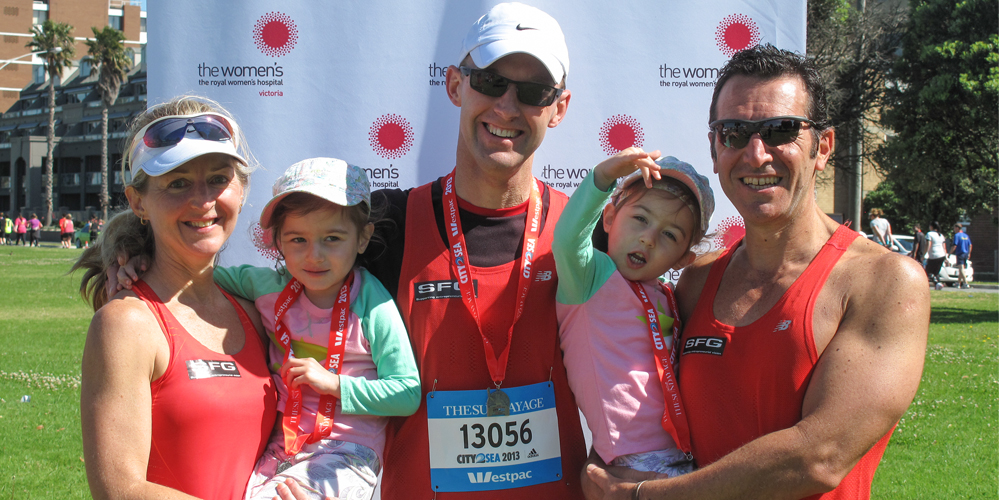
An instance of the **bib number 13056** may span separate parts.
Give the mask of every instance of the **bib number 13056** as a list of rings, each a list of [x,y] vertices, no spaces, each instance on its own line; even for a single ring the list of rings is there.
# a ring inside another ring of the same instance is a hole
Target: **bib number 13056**
[[[501,424],[496,422],[490,423],[487,428],[482,424],[477,423],[472,425],[473,440],[471,446],[477,449],[485,447],[488,443],[491,448],[498,448],[502,445],[509,447],[519,444],[529,444],[532,439],[532,432],[528,425],[531,419],[525,419],[519,424],[521,428],[517,429],[518,421],[508,421]],[[460,428],[463,436],[464,448],[468,449],[470,445],[469,439],[470,427],[467,423]]]
[[[504,389],[511,399],[510,415],[486,416],[486,390],[468,391],[438,391],[427,394],[428,423],[432,486],[437,491],[477,491],[512,488],[559,480],[562,474],[557,415],[553,390],[550,382]]]

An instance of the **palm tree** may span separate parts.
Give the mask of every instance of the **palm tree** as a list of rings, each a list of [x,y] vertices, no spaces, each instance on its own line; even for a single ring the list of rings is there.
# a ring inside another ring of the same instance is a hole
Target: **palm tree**
[[[130,56],[132,51],[124,46],[125,35],[120,31],[106,25],[102,30],[92,27],[94,39],[89,39],[85,42],[88,47],[88,56],[83,59],[92,64],[91,75],[99,72],[99,79],[97,87],[102,99],[102,145],[101,168],[101,186],[100,201],[103,215],[103,219],[107,220],[109,203],[108,162],[108,108],[116,102],[121,85],[132,63]]]
[[[72,60],[75,54],[74,39],[71,34],[72,26],[64,23],[56,23],[47,19],[41,26],[36,25],[32,28],[33,40],[25,45],[33,51],[45,52],[39,56],[45,60],[45,67],[49,77],[49,97],[48,101],[49,115],[47,144],[48,148],[47,157],[47,167],[45,173],[45,187],[44,200],[46,205],[45,226],[51,225],[52,221],[53,205],[54,145],[55,139],[54,131],[55,119],[55,89],[56,79],[61,73],[63,68],[72,67]]]

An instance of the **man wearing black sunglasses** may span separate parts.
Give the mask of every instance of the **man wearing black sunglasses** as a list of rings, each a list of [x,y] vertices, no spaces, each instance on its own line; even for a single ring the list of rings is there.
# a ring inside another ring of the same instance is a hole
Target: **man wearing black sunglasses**
[[[676,291],[684,326],[679,375],[680,391],[689,419],[694,456],[699,470],[673,479],[661,479],[588,464],[584,486],[590,498],[801,498],[818,494],[837,499],[868,498],[873,475],[896,422],[910,405],[920,380],[929,324],[929,292],[920,265],[865,239],[826,216],[817,205],[814,192],[817,173],[825,168],[834,148],[834,130],[827,125],[825,93],[813,64],[803,57],[768,45],[740,52],[721,70],[709,112],[711,152],[722,189],[745,220],[746,237],[732,247],[704,256],[683,272]]]
[[[563,121],[571,95],[564,85],[570,62],[562,31],[554,19],[538,9],[521,4],[499,4],[477,21],[468,32],[460,55],[447,72],[447,96],[460,110],[455,169],[435,182],[409,190],[381,190],[372,194],[374,207],[386,201],[391,225],[377,225],[376,237],[363,257],[364,265],[391,291],[404,318],[421,374],[423,402],[414,416],[395,419],[389,424],[381,493],[382,499],[437,498],[488,499],[515,498],[580,499],[579,477],[586,455],[578,411],[567,381],[558,342],[555,312],[556,271],[551,253],[551,232],[568,198],[532,176],[533,158],[547,131]]]

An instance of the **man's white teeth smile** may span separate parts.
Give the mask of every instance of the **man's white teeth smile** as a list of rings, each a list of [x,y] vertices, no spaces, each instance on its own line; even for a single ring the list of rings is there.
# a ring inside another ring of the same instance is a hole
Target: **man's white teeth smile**
[[[204,228],[209,226],[215,223],[215,219],[211,219],[213,220],[199,221],[188,221],[187,224],[199,228]]]
[[[775,176],[756,178],[752,177],[745,177],[742,179],[745,185],[754,186],[768,186],[777,184],[780,180],[780,178]]]
[[[516,130],[511,130],[498,128],[488,124],[486,124],[487,129],[491,134],[499,137],[508,138],[512,138],[518,135],[520,133]]]

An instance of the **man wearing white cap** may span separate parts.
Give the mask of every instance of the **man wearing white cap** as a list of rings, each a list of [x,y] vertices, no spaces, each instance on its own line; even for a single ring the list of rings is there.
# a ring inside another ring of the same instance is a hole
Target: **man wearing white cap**
[[[519,3],[499,4],[471,26],[456,65],[448,68],[446,88],[451,101],[461,109],[455,169],[443,178],[411,190],[382,190],[372,196],[387,200],[392,226],[377,228],[385,245],[370,244],[365,265],[394,295],[408,329],[421,375],[422,403],[416,414],[389,424],[381,498],[510,498],[514,487],[521,498],[580,498],[579,476],[585,457],[584,441],[575,402],[567,382],[558,340],[554,301],[556,283],[550,246],[552,231],[567,198],[533,177],[532,160],[548,129],[557,126],[565,116],[571,93],[564,88],[570,60],[559,23],[542,11]]]

